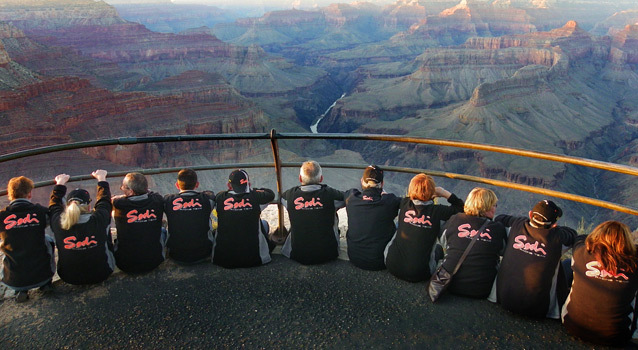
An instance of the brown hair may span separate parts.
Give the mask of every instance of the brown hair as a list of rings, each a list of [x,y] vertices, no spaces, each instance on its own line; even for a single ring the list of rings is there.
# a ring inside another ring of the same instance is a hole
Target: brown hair
[[[627,272],[631,272],[635,271],[637,266],[636,259],[636,250],[630,230],[628,226],[618,221],[607,221],[598,225],[588,236],[585,241],[587,251],[593,255],[599,263],[601,268],[613,274],[617,274],[621,270]]]
[[[187,168],[179,171],[177,178],[178,187],[182,190],[192,190],[196,187],[198,180],[196,172],[191,169]]]
[[[32,180],[24,176],[16,177],[11,178],[8,184],[7,189],[9,200],[12,200],[20,198],[27,198],[33,189],[34,188],[34,184]]]
[[[492,190],[484,188],[479,187],[475,187],[468,195],[466,200],[464,204],[464,213],[468,215],[475,216],[482,216],[491,209],[495,205],[497,204],[498,200],[497,196]]]
[[[435,183],[431,176],[421,173],[413,177],[410,182],[408,189],[408,197],[413,200],[417,200],[426,201],[431,200],[435,192]]]

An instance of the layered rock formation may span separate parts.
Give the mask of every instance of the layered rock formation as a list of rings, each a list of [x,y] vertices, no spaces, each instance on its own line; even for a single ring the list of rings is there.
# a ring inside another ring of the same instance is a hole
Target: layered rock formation
[[[494,38],[473,38],[458,49],[430,49],[410,63],[400,66],[389,64],[371,65],[360,71],[361,81],[351,95],[339,101],[328,117],[319,124],[319,131],[393,133],[488,143],[558,153],[570,154],[607,160],[609,150],[617,149],[636,136],[637,127],[628,120],[635,109],[628,105],[619,110],[618,104],[625,99],[635,100],[638,96],[635,78],[638,66],[631,62],[636,45],[632,26],[614,39],[594,37],[583,30],[573,21],[553,31]],[[587,180],[569,167],[561,164],[521,159],[516,160],[505,156],[422,147],[415,149],[374,149],[375,162],[418,166],[422,162],[432,168],[462,173],[473,173],[486,177],[561,189],[590,196],[607,197],[599,183],[596,194],[583,189],[583,181],[600,181],[594,171]],[[602,77],[611,76],[610,71],[616,72],[617,81]],[[591,215],[591,208],[584,208],[582,215]]]

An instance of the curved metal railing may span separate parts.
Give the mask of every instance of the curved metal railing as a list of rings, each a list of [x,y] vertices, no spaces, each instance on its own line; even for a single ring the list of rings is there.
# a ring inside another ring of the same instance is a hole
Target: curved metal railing
[[[432,145],[493,152],[577,165],[630,175],[638,176],[638,168],[612,163],[576,157],[494,145],[429,138],[407,137],[396,135],[356,134],[339,134],[277,133],[274,129],[269,133],[221,134],[179,135],[143,137],[127,137],[77,142],[43,147],[20,151],[0,156],[0,163],[32,156],[70,150],[101,146],[194,141],[257,140],[270,140],[274,162],[241,163],[193,166],[189,167],[197,171],[221,169],[275,167],[278,195],[282,192],[281,168],[286,167],[299,167],[301,163],[283,163],[279,155],[278,140],[297,139],[346,140],[377,141]],[[384,166],[385,171],[409,173],[425,173],[432,176],[475,182],[555,197],[596,206],[638,216],[638,209],[598,199],[527,185],[475,176],[430,170],[389,166]],[[141,173],[147,175],[178,172],[184,167],[174,168],[135,169]],[[364,169],[367,165],[328,163],[322,163],[323,168]],[[91,179],[91,174],[70,177],[70,181],[79,181]],[[109,177],[121,177],[130,171],[109,172]],[[53,185],[55,181],[43,181],[35,183],[36,187]],[[283,212],[281,206],[279,212],[280,227],[283,228]],[[0,197],[7,194],[6,189],[0,191]]]

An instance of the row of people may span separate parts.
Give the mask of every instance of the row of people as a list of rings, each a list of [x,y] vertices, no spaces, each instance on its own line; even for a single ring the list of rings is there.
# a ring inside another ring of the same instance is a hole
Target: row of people
[[[595,334],[601,323],[608,329],[624,332],[622,337],[613,334],[612,340],[625,339],[636,326],[626,306],[619,312],[596,312],[594,322],[574,322],[573,314],[583,315],[588,294],[579,291],[592,286],[576,276],[569,302],[565,303],[568,287],[561,269],[560,258],[564,250],[577,243],[575,230],[555,224],[563,212],[550,200],[541,201],[529,213],[528,217],[495,216],[498,200],[493,191],[482,188],[472,190],[465,201],[435,184],[431,177],[421,173],[411,180],[406,199],[383,191],[383,170],[376,166],[367,166],[361,179],[361,188],[341,192],[324,184],[320,165],[312,160],[301,165],[299,179],[301,184],[283,193],[281,199],[290,216],[291,230],[282,248],[282,254],[303,264],[317,264],[336,259],[339,253],[339,238],[336,211],[345,206],[348,216],[348,254],[350,262],[360,268],[371,270],[387,269],[398,278],[413,282],[426,281],[440,262],[451,272],[473,236],[480,235],[454,279],[448,291],[456,294],[480,298],[488,297],[511,311],[526,315],[558,318],[562,307],[565,322],[570,324],[570,332],[580,336]],[[137,173],[127,174],[122,183],[123,196],[111,197],[105,171],[98,170],[92,174],[99,181],[95,209],[90,211],[90,196],[86,190],[78,189],[71,191],[64,202],[68,174],[57,175],[50,203],[50,220],[59,251],[58,272],[63,281],[78,284],[101,282],[110,275],[115,263],[124,272],[145,272],[153,269],[164,260],[164,242],[167,242],[169,256],[182,264],[209,260],[226,267],[256,266],[269,262],[273,243],[266,238],[270,228],[260,217],[261,207],[274,200],[274,193],[267,189],[251,189],[248,173],[238,169],[229,176],[228,191],[217,193],[196,191],[199,185],[195,171],[185,169],[179,172],[176,185],[180,193],[163,197],[149,191],[145,176]],[[6,257],[3,269],[3,283],[16,290],[19,299],[28,289],[49,286],[55,267],[52,258],[53,246],[44,234],[47,210],[28,201],[33,184],[23,177],[10,180],[8,190],[11,203],[0,215],[5,226],[0,232]],[[636,297],[635,248],[625,253],[633,264],[609,265],[609,249],[595,253],[601,283],[616,282],[614,296],[605,295],[616,303],[632,302]],[[215,236],[210,225],[210,213],[216,207],[220,222]],[[8,232],[17,228],[31,231],[31,243]],[[119,237],[113,246],[110,235],[111,209]],[[168,240],[162,236],[161,219],[165,213],[168,223]],[[590,260],[585,271],[574,267],[574,275],[584,271],[584,276],[593,277]],[[29,244],[46,241],[39,249],[26,253]],[[433,202],[436,197],[446,198],[450,205],[440,205]],[[31,268],[20,270],[26,265],[10,263],[24,259]]]

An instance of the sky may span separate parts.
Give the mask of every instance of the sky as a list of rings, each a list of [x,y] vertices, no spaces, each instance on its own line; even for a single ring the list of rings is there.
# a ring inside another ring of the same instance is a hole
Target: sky
[[[325,6],[334,3],[349,3],[355,0],[103,0],[110,4],[144,3],[163,2],[171,1],[177,4],[203,4],[215,6],[222,8],[229,7],[229,5],[236,7],[238,6],[275,7],[279,7],[286,9],[294,7],[297,8],[311,8],[317,6]],[[388,4],[393,3],[397,0],[366,0],[364,1],[377,4]]]

